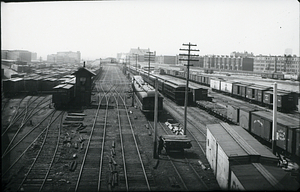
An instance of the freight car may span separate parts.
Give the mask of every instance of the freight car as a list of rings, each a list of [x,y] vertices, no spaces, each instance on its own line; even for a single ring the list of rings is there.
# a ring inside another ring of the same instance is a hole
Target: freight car
[[[263,143],[270,147],[271,147],[272,135],[272,126],[273,118],[272,113],[268,111],[246,103],[245,104],[230,102],[226,102],[226,105],[219,102],[217,104],[224,106],[220,109],[216,107],[216,103],[205,101],[205,103],[202,101],[197,101],[198,106],[206,110],[217,117],[232,123],[239,125],[247,131],[252,134]],[[292,117],[278,112],[277,123],[276,137],[277,141],[277,153],[283,153],[288,156],[296,159],[300,157],[300,122],[299,117]]]
[[[15,96],[22,93],[36,95],[34,94],[43,93],[51,93],[54,86],[55,86],[59,84],[59,80],[55,78],[51,78],[48,76],[42,76],[36,75],[34,76],[29,76],[21,78],[14,78],[8,79],[3,81],[3,90],[5,97],[8,97]]]
[[[220,187],[223,190],[264,190],[296,190],[299,188],[299,184],[294,177],[291,177],[290,173],[286,172],[277,166],[279,159],[269,151],[266,147],[262,145],[248,133],[239,126],[231,126],[225,123],[221,123],[219,124],[215,124],[207,125],[206,156],[210,165],[213,170]]]
[[[132,81],[132,86],[134,94],[134,98],[136,101],[137,105],[143,113],[154,113],[155,99],[155,89],[150,85],[144,82],[143,78],[140,76],[133,76]],[[159,93],[158,95],[158,112],[161,112],[163,109],[163,98]]]
[[[53,89],[52,99],[52,103],[54,103],[54,107],[57,109],[64,108],[64,107],[68,107],[73,101],[75,96],[74,95],[74,85],[68,84],[62,84],[55,86]]]
[[[271,107],[273,106],[273,102],[265,100],[264,99],[265,92],[270,93],[273,87],[264,86],[246,82],[229,81],[222,78],[217,78],[210,76],[206,74],[195,73],[191,73],[189,77],[190,80],[196,83],[208,86],[214,91],[223,93],[249,102],[257,104],[261,106],[266,106]],[[285,112],[288,112],[292,110],[296,109],[296,105],[298,104],[298,95],[294,92],[289,92],[281,90],[278,90],[278,100],[277,102],[278,110]],[[167,75],[173,76],[178,78],[185,79],[185,74],[183,71],[169,70],[165,70]]]

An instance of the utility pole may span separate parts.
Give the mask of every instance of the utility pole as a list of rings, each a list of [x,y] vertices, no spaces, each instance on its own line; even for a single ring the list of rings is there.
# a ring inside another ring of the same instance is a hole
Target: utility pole
[[[155,82],[155,97],[154,114],[154,139],[153,141],[154,145],[153,158],[156,159],[158,158],[157,151],[157,127],[158,111],[158,81],[156,77]]]
[[[137,71],[137,66],[138,58],[138,54],[133,53],[135,54],[132,55],[136,56],[136,69]]]
[[[145,52],[149,55],[145,55],[145,59],[148,59],[148,77],[149,79],[150,69],[150,61],[153,57],[155,55],[150,55],[154,52],[150,52],[150,50],[147,52]]]
[[[275,82],[273,86],[274,86],[273,89],[274,89],[273,92],[273,122],[272,129],[273,127],[272,134],[272,151],[275,156],[276,154],[276,143],[277,137],[276,139],[277,127],[277,83]]]
[[[187,61],[187,65],[186,72],[187,70],[186,77],[186,81],[185,96],[185,100],[184,117],[184,135],[186,135],[187,119],[187,112],[188,98],[188,94],[189,76],[189,67],[193,65],[190,65],[190,61],[198,61],[198,59],[191,59],[191,57],[195,57],[200,55],[190,55],[191,51],[200,51],[198,50],[194,50],[190,48],[193,46],[198,46],[195,44],[188,43],[190,44],[183,44],[183,46],[188,46],[188,49],[179,49],[182,51],[188,51],[188,54],[179,54],[179,56],[183,56],[186,57],[187,55],[187,59],[178,59],[182,61]]]

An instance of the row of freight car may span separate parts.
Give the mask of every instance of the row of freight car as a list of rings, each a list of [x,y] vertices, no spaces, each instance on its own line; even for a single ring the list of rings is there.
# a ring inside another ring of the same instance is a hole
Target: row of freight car
[[[288,74],[280,73],[276,73],[272,72],[274,73],[262,73],[261,76],[263,78],[275,79],[282,80],[297,80],[299,81],[300,76],[296,74]]]
[[[210,166],[214,173],[221,189],[223,190],[262,191],[295,191],[299,189],[299,176],[296,170],[291,170],[291,172],[287,172],[281,168],[280,159],[243,129],[239,126],[233,126],[226,123],[222,123],[218,124],[213,124],[207,125],[206,156]]]
[[[189,77],[190,80],[197,83],[208,86],[213,90],[227,94],[231,96],[257,104],[262,106],[266,106],[271,108],[273,105],[273,88],[271,87],[259,85],[253,83],[241,82],[226,80],[219,78],[215,78],[205,74],[190,74]],[[277,90],[277,106],[280,111],[288,112],[296,109],[298,104],[298,94],[295,92],[291,92],[283,90]],[[169,75],[181,78],[186,78],[186,74],[184,71],[168,70],[168,69],[164,72]]]
[[[250,105],[232,102],[223,103],[219,101],[215,102],[201,101],[197,101],[197,106],[219,117],[221,117],[229,122],[239,125],[257,138],[264,143],[270,146],[272,141],[273,121],[273,114],[266,110]],[[300,122],[299,118],[286,115],[287,114],[278,113],[277,116],[276,141],[277,150],[279,153],[283,153],[291,157],[296,158],[300,158]]]
[[[75,88],[76,76],[73,83],[62,83],[52,88],[52,103],[53,103],[55,108],[59,109],[60,108],[67,108],[73,104],[76,96],[75,93]],[[92,77],[92,90],[94,86],[95,88],[95,84],[94,82],[99,79],[100,75],[101,75],[102,67],[101,67],[98,69],[94,70],[94,73],[97,75]]]
[[[53,91],[53,87],[54,87],[59,84],[64,83],[74,84],[75,82],[75,77],[71,75],[67,75],[63,77],[57,78],[56,76],[50,75],[43,76],[39,75],[35,75],[33,76],[29,76],[21,78],[14,78],[3,80],[3,90],[5,97],[11,97],[21,93],[31,94],[44,93],[50,93]]]
[[[139,69],[137,72],[136,68],[130,67],[126,69],[132,74],[135,75],[141,75],[145,82],[146,82],[152,86],[155,87],[155,81],[157,78],[158,88],[159,92],[165,96],[169,98],[179,105],[184,105],[185,99],[185,95],[186,85],[183,81],[179,80],[176,80],[167,76],[162,75],[150,74],[146,71]],[[191,105],[195,104],[197,100],[209,100],[208,93],[208,88],[204,86],[198,85],[194,85],[190,84],[189,86],[188,93],[188,104]]]

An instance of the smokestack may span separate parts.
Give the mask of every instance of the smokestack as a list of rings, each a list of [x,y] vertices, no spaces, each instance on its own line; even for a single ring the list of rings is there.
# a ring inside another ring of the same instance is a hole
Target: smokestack
[[[85,60],[83,63],[83,67],[85,67]]]

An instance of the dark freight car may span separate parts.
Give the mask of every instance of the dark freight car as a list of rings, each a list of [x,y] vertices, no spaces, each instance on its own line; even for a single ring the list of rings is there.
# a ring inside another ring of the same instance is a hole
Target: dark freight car
[[[55,108],[66,107],[73,101],[74,97],[74,85],[66,84],[60,84],[53,88],[52,103],[54,103],[54,106]]]
[[[285,111],[289,111],[295,109],[297,104],[298,98],[297,94],[295,93],[282,90],[278,90],[277,93],[277,107],[281,110]],[[270,107],[274,106],[273,105],[273,91],[266,91],[264,92],[263,103]]]
[[[21,89],[23,83],[24,83],[22,78],[14,78],[10,79],[7,79],[3,80],[3,88],[4,96],[7,97],[13,96],[17,94]]]
[[[264,92],[269,90],[273,88],[271,87],[259,85],[250,85],[252,86],[247,86],[246,91],[247,91],[246,98],[247,98],[259,104],[262,104],[263,102],[263,96]]]
[[[233,96],[242,97],[242,98],[246,98],[247,91],[246,90],[247,86],[254,85],[251,83],[247,83],[241,82],[239,83],[233,84],[232,92]]]
[[[276,145],[282,150],[289,152],[291,154],[295,154],[297,144],[296,141],[296,130],[300,128],[300,120],[295,118],[293,118],[278,114],[277,123],[277,128],[275,137],[276,141]],[[259,111],[255,112],[252,112],[251,117],[251,133],[252,133],[262,138],[266,141],[271,142],[272,140],[272,134],[273,126],[272,124],[273,120],[273,116],[271,112],[263,111]]]

